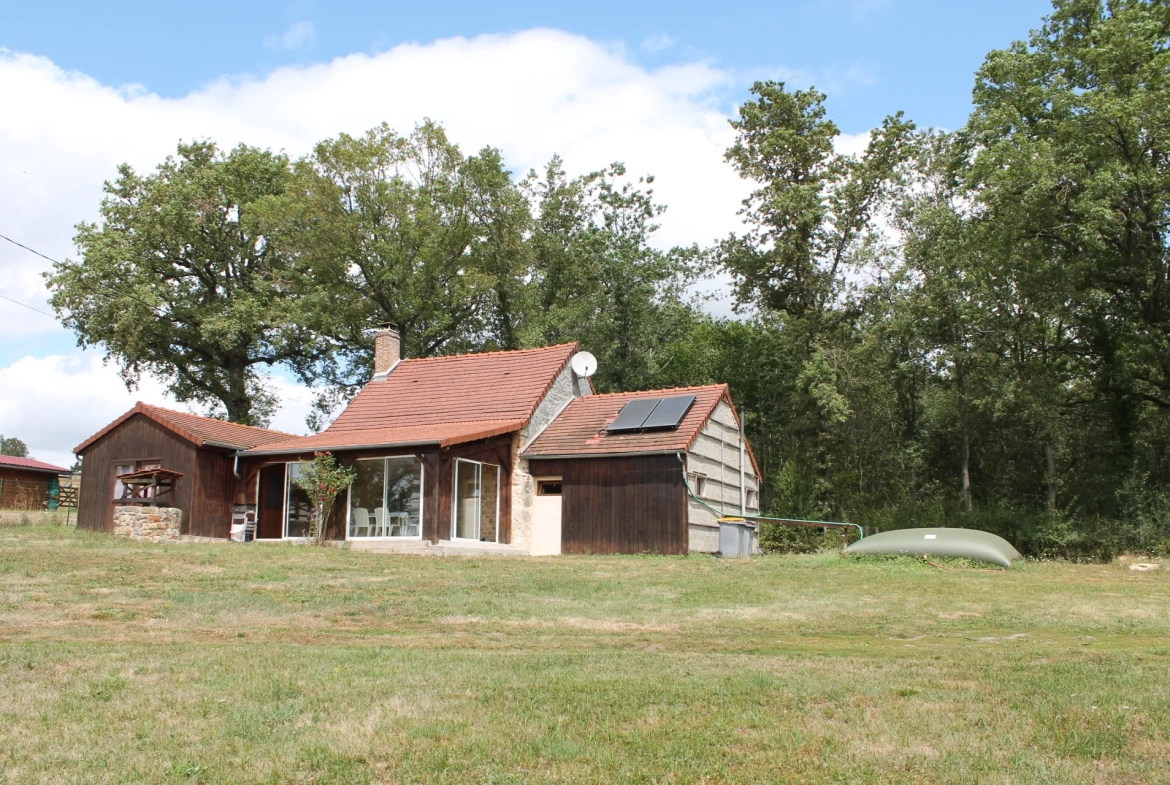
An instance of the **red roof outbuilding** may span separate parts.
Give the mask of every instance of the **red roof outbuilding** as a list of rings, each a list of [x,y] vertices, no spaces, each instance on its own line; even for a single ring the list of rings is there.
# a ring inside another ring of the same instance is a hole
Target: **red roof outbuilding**
[[[2,455],[0,458],[0,466],[8,467],[28,471],[42,472],[48,474],[67,474],[71,470],[29,458]]]
[[[199,447],[205,446],[222,447],[239,450],[247,449],[274,442],[294,438],[292,434],[239,424],[177,411],[138,402],[136,406],[74,448],[74,453],[79,454],[127,420],[136,415],[144,416]]]

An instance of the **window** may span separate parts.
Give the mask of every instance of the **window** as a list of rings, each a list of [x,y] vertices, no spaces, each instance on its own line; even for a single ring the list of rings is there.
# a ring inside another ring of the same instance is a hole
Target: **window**
[[[499,466],[460,459],[456,461],[454,484],[454,538],[484,542],[498,542],[499,528],[499,491],[500,473]]]
[[[422,508],[423,464],[415,456],[403,456],[356,461],[354,465],[356,477],[349,491],[349,538],[390,537],[417,538],[421,536]]]
[[[286,524],[285,537],[292,538],[309,537],[311,523],[312,503],[306,491],[295,484],[294,480],[301,476],[303,469],[303,463],[290,463],[286,485]]]
[[[562,495],[562,480],[539,480],[537,486],[537,495],[546,496]]]
[[[706,475],[695,473],[690,474],[691,487],[697,497],[705,497],[707,490],[707,479]]]
[[[758,509],[758,491],[750,489],[746,491],[746,507],[752,509]]]
[[[135,471],[135,465],[132,463],[121,463],[114,466],[114,473],[115,477],[113,497],[116,500],[121,499],[125,491],[125,487],[121,480],[117,479],[118,475],[128,474]]]
[[[123,498],[125,490],[124,484],[116,478],[120,475],[132,473],[138,471],[143,471],[161,468],[161,462],[157,459],[134,461],[127,460],[116,463],[114,470],[115,480],[113,497],[115,500]],[[153,489],[147,489],[147,498],[153,497]]]

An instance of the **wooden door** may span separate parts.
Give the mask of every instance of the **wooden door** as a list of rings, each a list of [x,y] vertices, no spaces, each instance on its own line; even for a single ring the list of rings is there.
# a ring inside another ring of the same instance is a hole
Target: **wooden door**
[[[259,499],[257,525],[257,539],[283,539],[284,516],[285,464],[279,464],[261,468],[259,475]]]

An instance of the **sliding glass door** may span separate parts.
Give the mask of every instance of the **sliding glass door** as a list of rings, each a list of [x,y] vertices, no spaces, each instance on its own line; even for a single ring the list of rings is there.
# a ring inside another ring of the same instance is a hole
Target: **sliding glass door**
[[[382,538],[421,538],[423,470],[422,463],[414,455],[355,461],[354,466],[357,475],[349,491],[349,509],[348,538],[353,539]]]
[[[455,463],[454,511],[454,538],[484,542],[498,542],[499,530],[499,493],[500,473],[499,466],[460,459]]]

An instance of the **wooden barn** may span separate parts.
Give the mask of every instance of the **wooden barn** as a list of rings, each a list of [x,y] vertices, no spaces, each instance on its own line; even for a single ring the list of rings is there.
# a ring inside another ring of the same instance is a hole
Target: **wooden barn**
[[[55,502],[60,490],[60,476],[70,474],[69,470],[64,468],[29,458],[4,455],[0,457],[0,509],[41,510],[55,508]]]
[[[707,504],[731,513],[758,513],[758,472],[748,448],[740,449],[738,422],[725,385],[612,395],[596,395],[575,344],[524,350],[402,360],[396,330],[384,327],[376,338],[375,375],[325,432],[297,437],[140,405],[79,447],[87,474],[78,518],[91,528],[110,528],[120,473],[154,468],[176,472],[174,499],[184,511],[183,533],[228,537],[232,521],[250,521],[249,537],[261,542],[303,539],[309,532],[310,500],[295,482],[303,463],[324,450],[355,468],[357,479],[339,498],[326,536],[370,550],[529,554],[717,551],[716,515],[689,495],[688,483]]]
[[[78,498],[78,525],[85,528],[113,531],[114,505],[124,502],[125,488],[119,476],[157,469],[177,473],[167,505],[182,510],[181,534],[228,538],[237,483],[234,471],[240,451],[267,443],[290,438],[288,434],[226,422],[139,403],[135,407],[73,449],[82,460],[84,481]]]

